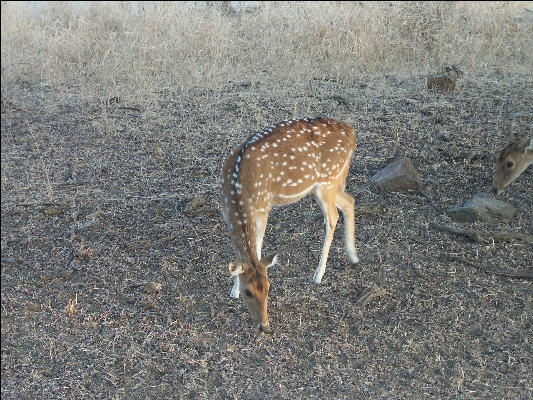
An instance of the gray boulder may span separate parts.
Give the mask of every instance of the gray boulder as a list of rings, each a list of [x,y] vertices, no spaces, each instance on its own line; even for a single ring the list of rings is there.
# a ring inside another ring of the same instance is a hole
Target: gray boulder
[[[411,190],[416,190],[423,184],[420,176],[414,167],[412,161],[406,157],[405,157],[393,162],[383,169],[375,174],[371,179],[383,190],[393,192],[401,192]]]
[[[448,211],[448,216],[455,220],[465,222],[483,221],[494,222],[512,219],[514,216],[514,207],[507,203],[495,199],[491,196],[482,193],[478,193],[471,199],[466,202],[462,205],[453,208]]]

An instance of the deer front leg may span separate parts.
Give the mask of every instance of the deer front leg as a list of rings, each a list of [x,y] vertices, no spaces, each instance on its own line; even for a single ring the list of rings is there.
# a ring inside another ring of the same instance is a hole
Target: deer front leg
[[[323,190],[317,190],[315,197],[323,213],[326,227],[326,231],[325,238],[319,263],[314,275],[313,280],[316,284],[320,284],[325,271],[328,256],[334,232],[339,215],[335,204],[336,188],[333,190],[329,189]]]

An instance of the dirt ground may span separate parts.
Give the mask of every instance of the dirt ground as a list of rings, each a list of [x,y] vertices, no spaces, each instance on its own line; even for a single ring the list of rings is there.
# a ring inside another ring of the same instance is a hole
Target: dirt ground
[[[78,98],[76,88],[61,92],[28,80],[2,89],[1,134],[2,200],[1,387],[2,399],[142,398],[325,399],[527,399],[533,397],[532,326],[533,293],[531,280],[501,276],[493,271],[532,272],[533,247],[528,243],[478,242],[429,229],[430,222],[448,223],[490,234],[499,231],[529,233],[533,220],[532,172],[525,171],[499,198],[515,206],[514,220],[500,223],[455,223],[442,212],[490,189],[495,154],[502,147],[508,125],[519,135],[533,132],[533,77],[497,74],[477,76],[466,73],[455,92],[431,93],[424,89],[422,76],[364,77],[349,85],[318,79],[299,89],[279,88],[273,81],[229,83],[222,92],[197,91],[161,93],[154,103],[138,105],[130,98],[105,106]],[[218,176],[225,154],[251,134],[283,119],[323,115],[354,124],[359,137],[346,188],[359,203],[381,204],[380,211],[356,216],[356,238],[361,264],[350,266],[343,249],[343,221],[339,220],[322,285],[313,285],[312,278],[322,247],[324,228],[321,211],[310,198],[271,212],[263,253],[279,250],[281,263],[270,270],[271,290],[269,312],[274,335],[257,333],[241,299],[229,298],[232,283],[226,266],[234,257],[226,228],[218,212]],[[396,134],[417,169],[435,206],[418,193],[388,193],[380,191],[370,179],[394,153]],[[377,296],[360,301],[368,292]]]

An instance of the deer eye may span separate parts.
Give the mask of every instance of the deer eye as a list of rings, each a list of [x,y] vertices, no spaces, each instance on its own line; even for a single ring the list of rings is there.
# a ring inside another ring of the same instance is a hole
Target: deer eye
[[[509,168],[512,168],[514,166],[514,162],[512,161],[508,161],[506,165],[508,169]]]
[[[248,289],[246,289],[245,291],[246,297],[247,295],[250,299],[251,298],[253,297],[251,291]]]

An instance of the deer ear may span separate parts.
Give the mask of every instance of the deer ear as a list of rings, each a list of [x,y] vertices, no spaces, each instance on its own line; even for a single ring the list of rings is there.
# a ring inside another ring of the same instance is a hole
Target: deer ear
[[[265,267],[266,268],[268,268],[273,265],[277,263],[277,257],[278,253],[272,253],[262,258],[261,261]]]
[[[447,72],[451,72],[453,70],[449,67],[446,67],[445,71]]]
[[[507,133],[506,140],[508,144],[509,144],[515,141],[516,139],[516,137],[514,133],[513,132],[511,127],[509,127]]]
[[[529,151],[533,151],[533,138],[531,138],[528,145],[527,144],[524,150],[524,153]]]
[[[228,266],[231,276],[236,276],[244,272],[244,266],[242,263],[238,262],[231,262]]]

